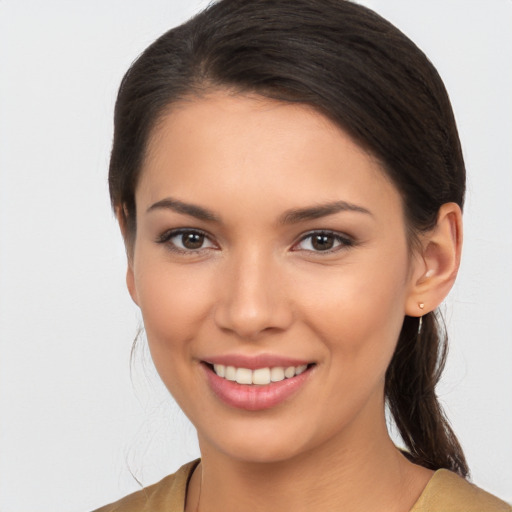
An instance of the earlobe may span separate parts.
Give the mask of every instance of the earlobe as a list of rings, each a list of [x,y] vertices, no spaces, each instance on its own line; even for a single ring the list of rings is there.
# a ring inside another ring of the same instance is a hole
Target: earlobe
[[[460,207],[454,203],[445,203],[439,210],[436,226],[422,236],[420,254],[418,254],[412,274],[411,291],[407,299],[405,314],[409,316],[421,316],[437,308],[445,298],[451,289],[455,280],[460,263],[462,244],[462,216]]]

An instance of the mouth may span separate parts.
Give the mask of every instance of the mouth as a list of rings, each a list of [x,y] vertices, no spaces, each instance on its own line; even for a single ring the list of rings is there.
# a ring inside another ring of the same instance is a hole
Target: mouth
[[[309,380],[317,364],[313,363],[285,366],[269,366],[254,368],[248,368],[203,361],[201,365],[205,371],[208,384],[214,395],[227,405],[234,408],[250,411],[255,411],[273,408],[289,400],[301,390]]]
[[[206,363],[217,376],[229,381],[236,382],[243,385],[255,385],[262,386],[292,378],[305,372],[311,364],[305,364],[297,366],[286,366],[265,367],[254,369],[218,364],[212,364]]]

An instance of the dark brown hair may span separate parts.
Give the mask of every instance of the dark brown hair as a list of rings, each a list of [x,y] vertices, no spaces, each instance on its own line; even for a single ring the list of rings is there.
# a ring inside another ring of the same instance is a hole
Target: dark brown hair
[[[417,46],[394,26],[369,9],[345,0],[221,0],[182,25],[167,32],[146,49],[127,72],[121,84],[115,110],[115,128],[109,178],[111,202],[125,224],[128,247],[135,238],[135,190],[151,132],[172,103],[217,89],[226,89],[241,93],[254,93],[274,99],[311,105],[351,135],[355,141],[376,157],[401,194],[411,243],[417,234],[435,226],[440,205],[450,202],[463,206],[465,187],[465,169],[456,126],[447,92],[435,68]],[[467,477],[468,468],[461,448],[444,415],[436,397],[435,388],[443,368],[446,354],[446,339],[438,325],[435,311],[424,316],[420,335],[417,318],[405,317],[395,353],[386,374],[385,395],[394,420],[414,462],[432,469],[447,468]]]

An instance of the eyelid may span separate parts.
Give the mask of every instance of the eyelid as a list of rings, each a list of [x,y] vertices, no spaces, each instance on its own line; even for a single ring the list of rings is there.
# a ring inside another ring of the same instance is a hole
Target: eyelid
[[[326,229],[319,229],[310,231],[301,235],[297,242],[294,243],[291,249],[293,251],[302,251],[314,254],[329,254],[348,249],[355,245],[355,240],[350,236],[344,233]],[[304,249],[296,248],[300,243],[316,235],[328,235],[334,237],[340,244],[330,249],[324,250],[323,251],[319,250]]]
[[[168,249],[176,253],[194,255],[206,250],[217,249],[218,245],[210,234],[203,230],[198,228],[173,228],[165,231],[156,237],[155,243],[167,245]],[[171,243],[171,239],[182,234],[192,233],[202,235],[209,241],[212,246],[195,249],[183,249]]]

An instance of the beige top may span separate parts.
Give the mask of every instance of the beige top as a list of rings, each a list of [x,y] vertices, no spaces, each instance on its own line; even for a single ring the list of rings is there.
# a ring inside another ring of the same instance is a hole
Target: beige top
[[[446,469],[441,469],[436,471],[410,512],[512,512],[512,507],[503,501],[470,483],[456,474]],[[94,512],[184,512],[185,500],[188,481],[199,460],[195,460],[183,466],[174,474],[166,477],[157,483],[132,494],[115,503],[108,505],[97,510]]]

